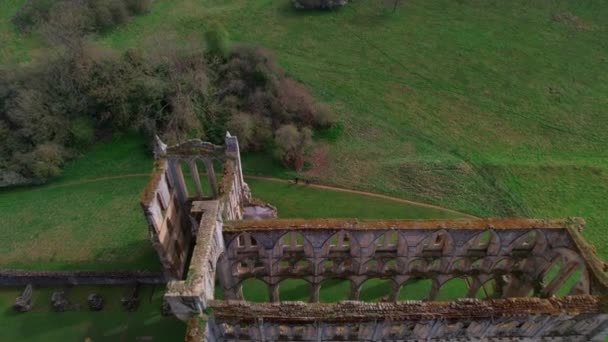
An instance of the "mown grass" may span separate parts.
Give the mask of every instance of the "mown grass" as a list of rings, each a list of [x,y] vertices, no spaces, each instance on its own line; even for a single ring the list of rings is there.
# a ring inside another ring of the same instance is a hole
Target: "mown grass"
[[[120,300],[127,288],[119,287],[96,287],[84,286],[68,289],[68,297],[71,303],[81,305],[79,310],[59,313],[52,311],[50,300],[52,292],[61,289],[49,288],[35,288],[33,294],[33,311],[26,313],[15,313],[12,308],[15,299],[24,290],[13,288],[0,290],[0,341],[84,341],[87,337],[94,341],[134,341],[151,336],[154,341],[169,341],[181,338],[185,333],[185,324],[174,317],[163,317],[160,313],[160,309],[164,288],[144,287],[140,289],[140,306],[136,312],[129,313],[122,308]],[[89,312],[86,297],[91,293],[99,293],[105,300],[105,308],[99,312]]]

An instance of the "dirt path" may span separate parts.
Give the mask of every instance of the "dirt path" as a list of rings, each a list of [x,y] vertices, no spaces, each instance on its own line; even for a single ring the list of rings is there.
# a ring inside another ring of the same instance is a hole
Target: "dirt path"
[[[318,184],[300,184],[299,186],[348,193],[378,198],[411,205],[448,212],[460,215],[469,218],[478,218],[478,217],[454,210],[426,203],[403,199],[403,198],[396,197],[375,193],[350,189]],[[86,184],[104,181],[108,180],[141,177],[149,177],[149,173],[135,173],[130,174],[102,177],[82,180],[49,186],[48,188],[54,188]],[[253,176],[249,176],[245,175],[245,178],[253,179],[286,184],[294,184],[291,180],[280,179],[271,177]]]
[[[391,196],[375,193],[356,190],[324,185],[316,184],[311,184],[307,185],[303,184],[299,184],[298,186],[341,192],[349,193],[372,197],[379,198],[401,203],[449,212],[469,218],[478,218],[478,217],[454,210],[422,202],[413,201]],[[273,182],[289,184],[295,185],[291,180],[287,180],[268,177],[256,176],[249,176],[245,175],[245,178],[248,178]]]

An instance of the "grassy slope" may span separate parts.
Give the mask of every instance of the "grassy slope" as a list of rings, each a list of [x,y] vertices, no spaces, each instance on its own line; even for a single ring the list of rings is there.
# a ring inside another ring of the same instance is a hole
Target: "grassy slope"
[[[344,123],[345,133],[330,149],[330,166],[322,181],[353,188],[365,189],[433,202],[483,216],[584,216],[590,223],[585,236],[593,239],[602,255],[608,257],[608,243],[605,189],[608,182],[608,120],[604,112],[608,102],[608,47],[607,39],[608,3],[604,1],[481,1],[419,0],[409,1],[395,15],[384,10],[378,2],[357,1],[336,12],[295,12],[287,0],[248,1],[244,0],[183,0],[179,1],[159,0],[150,15],[135,19],[131,24],[104,37],[102,42],[115,47],[140,46],[157,31],[175,31],[179,37],[199,37],[210,21],[219,20],[225,25],[236,41],[260,44],[273,50],[290,75],[304,82],[319,100],[330,103]],[[579,30],[574,24],[552,20],[553,15],[568,11],[574,13],[589,29]]]
[[[90,337],[93,341],[135,341],[144,336],[153,336],[155,341],[169,341],[178,339],[185,334],[185,324],[175,318],[165,318],[160,315],[160,306],[164,289],[143,288],[140,293],[141,302],[138,311],[131,313],[126,312],[120,305],[120,299],[125,289],[117,287],[104,288],[78,287],[69,290],[68,297],[72,303],[79,304],[83,310],[56,313],[51,310],[50,299],[52,292],[59,289],[35,289],[33,299],[34,307],[33,311],[23,314],[15,313],[11,308],[15,299],[23,289],[4,289],[0,291],[0,341],[84,341],[86,337]],[[105,299],[106,304],[104,310],[100,312],[88,312],[86,299],[89,293],[100,293]]]

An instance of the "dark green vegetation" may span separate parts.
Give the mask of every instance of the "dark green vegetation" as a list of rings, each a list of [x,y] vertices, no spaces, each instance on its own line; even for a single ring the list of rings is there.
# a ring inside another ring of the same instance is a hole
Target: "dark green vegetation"
[[[33,269],[80,270],[159,270],[157,257],[148,239],[147,227],[138,203],[140,195],[148,181],[153,162],[142,138],[135,136],[117,136],[111,141],[99,144],[79,159],[67,165],[63,173],[44,186],[0,190],[0,227],[7,227],[7,233],[0,241],[0,267]],[[442,218],[455,216],[450,213],[369,197],[315,189],[264,181],[248,180],[255,196],[277,206],[281,217],[321,218],[326,217],[392,218]]]
[[[20,314],[12,310],[15,299],[23,289],[0,289],[0,340],[5,341],[84,341],[88,336],[93,341],[135,341],[142,337],[149,336],[153,337],[155,341],[170,341],[178,339],[185,334],[185,324],[173,317],[168,318],[160,316],[160,308],[164,288],[143,287],[140,291],[140,307],[136,312],[130,313],[125,311],[120,304],[120,300],[126,289],[119,287],[76,287],[68,290],[68,297],[70,301],[81,306],[80,311],[70,311],[58,313],[52,311],[50,300],[52,292],[60,289],[42,288],[34,289],[33,303],[34,307],[31,312]],[[104,297],[106,305],[102,312],[88,312],[86,297],[91,293],[98,293]]]
[[[13,21],[24,33],[35,27],[35,34],[43,36],[48,46],[41,57],[25,65],[3,65],[0,69],[0,186],[22,185],[45,181],[58,174],[65,161],[73,157],[74,153],[91,145],[97,138],[113,133],[135,130],[143,133],[150,139],[156,134],[171,144],[189,137],[196,137],[220,144],[227,129],[240,137],[242,150],[274,151],[277,157],[288,167],[299,170],[304,166],[303,152],[311,143],[313,128],[330,127],[334,122],[332,113],[328,107],[316,104],[305,87],[286,76],[269,51],[250,45],[231,45],[228,34],[221,25],[215,24],[197,41],[179,44],[168,35],[151,39],[148,46],[120,52],[93,42],[84,33],[108,30],[112,26],[126,23],[129,15],[147,12],[148,0],[109,0],[63,1],[28,0],[13,17]]]

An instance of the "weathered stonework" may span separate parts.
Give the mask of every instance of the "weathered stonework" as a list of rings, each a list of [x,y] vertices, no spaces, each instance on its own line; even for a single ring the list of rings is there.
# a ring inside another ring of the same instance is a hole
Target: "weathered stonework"
[[[224,148],[195,140],[168,148],[158,142],[156,171],[142,198],[142,206],[150,227],[152,241],[170,280],[165,298],[175,316],[188,321],[187,341],[416,341],[422,340],[555,341],[602,341],[608,334],[608,265],[598,258],[593,248],[580,235],[584,222],[579,219],[557,220],[505,219],[432,220],[276,219],[276,208],[253,199],[242,174],[237,138],[227,135]],[[326,281],[338,279],[350,284],[349,300],[331,304],[319,303],[320,293]],[[308,284],[308,302],[280,302],[281,281],[296,278]],[[266,284],[270,303],[251,303],[243,300],[242,283],[252,277]],[[369,280],[384,280],[391,285],[380,304],[360,302],[362,286]],[[437,301],[437,296],[444,285],[457,278],[466,281],[466,293],[455,301]],[[423,301],[399,301],[400,295],[409,284],[420,279],[430,283]],[[210,194],[203,194],[199,174],[195,166],[199,159],[206,165]],[[184,162],[188,165],[196,193],[189,195],[179,165]],[[212,164],[207,160],[222,160],[222,179],[216,182]],[[216,278],[226,300],[214,300]],[[185,248],[170,248],[175,243]]]

